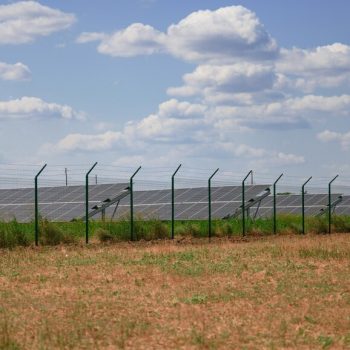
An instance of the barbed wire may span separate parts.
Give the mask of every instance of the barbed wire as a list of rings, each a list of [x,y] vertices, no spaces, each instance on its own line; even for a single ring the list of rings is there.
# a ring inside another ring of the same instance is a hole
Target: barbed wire
[[[41,186],[50,186],[83,185],[85,182],[85,175],[91,166],[91,164],[49,164],[45,170],[41,175],[39,181]],[[9,188],[34,187],[34,177],[41,168],[42,164],[11,163],[6,164],[0,163],[0,188]],[[135,190],[148,189],[161,189],[170,188],[171,181],[171,177],[177,167],[158,167],[144,166],[134,179],[135,186]],[[89,176],[90,184],[128,183],[131,176],[137,167],[126,166],[122,166],[100,163]],[[184,187],[206,187],[208,179],[215,169],[210,169],[182,166],[176,175],[175,184],[177,188]],[[229,169],[220,169],[212,181],[212,186],[239,186],[247,172],[235,172]],[[302,185],[309,176],[305,176],[292,174],[284,174],[278,184],[278,191],[283,192],[300,193]],[[328,184],[331,179],[325,176],[314,176],[305,189],[310,193],[326,193],[328,190]],[[253,184],[261,184],[272,185],[279,174],[273,174],[253,172]],[[333,192],[338,193],[350,194],[350,183],[344,178],[340,176],[332,186]],[[248,178],[246,182],[248,186],[252,184],[251,178]]]

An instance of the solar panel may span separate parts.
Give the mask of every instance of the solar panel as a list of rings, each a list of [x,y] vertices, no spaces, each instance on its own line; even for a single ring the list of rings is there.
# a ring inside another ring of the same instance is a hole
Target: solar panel
[[[208,218],[208,187],[199,187],[197,188],[187,188],[175,189],[175,220],[199,220]],[[134,191],[134,209],[135,217],[147,219],[151,218],[155,218],[163,220],[171,220],[171,189],[165,190]],[[212,218],[221,218],[228,214],[233,213],[241,204],[241,196],[242,190],[240,186],[226,186],[222,187],[212,187]],[[246,201],[256,196],[266,189],[270,185],[253,185],[245,187]],[[125,198],[120,202],[116,217],[121,218],[128,214],[129,203],[129,199]],[[112,208],[106,211],[106,217],[112,214]]]
[[[298,194],[299,195],[277,195],[276,204],[277,206],[278,214],[301,214],[302,206],[302,196]],[[305,194],[305,215],[310,215],[308,216],[316,215],[323,209],[328,205],[328,194]],[[263,217],[267,217],[272,216],[273,212],[273,197],[274,196],[270,195],[263,200],[259,209],[258,216]],[[341,194],[331,194],[331,201],[334,202]],[[338,210],[338,206],[343,205],[343,200],[337,207],[336,211]],[[257,209],[257,206],[252,208],[253,211]],[[350,206],[348,206],[348,214],[349,212]]]
[[[341,202],[339,203],[335,209],[335,213],[338,215],[350,215],[350,196],[343,196],[343,198]]]

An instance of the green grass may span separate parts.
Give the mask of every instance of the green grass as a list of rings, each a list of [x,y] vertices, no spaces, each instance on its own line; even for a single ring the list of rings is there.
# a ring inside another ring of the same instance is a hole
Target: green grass
[[[80,220],[71,222],[50,222],[42,219],[39,226],[39,235],[40,243],[44,245],[55,245],[65,243],[75,243],[83,240],[85,235],[85,222]],[[16,246],[26,246],[34,243],[34,223],[21,223],[13,220],[9,222],[0,222],[0,248],[12,248]],[[102,242],[130,241],[130,221],[126,218],[115,222],[90,220],[90,236]],[[160,239],[171,239],[171,222],[156,219],[146,220],[138,218],[134,223],[134,239],[148,241]],[[188,237],[208,238],[208,222],[204,220],[177,220],[175,224],[175,238],[180,239]],[[240,237],[242,230],[242,223],[240,217],[229,220],[212,220],[212,233],[214,237]],[[301,234],[301,215],[279,215],[277,222],[277,233],[282,234]],[[269,218],[259,218],[254,221],[249,218],[246,223],[246,231],[248,235],[271,235],[273,230],[273,220]],[[328,224],[327,217],[307,217],[305,223],[307,232],[323,234],[328,232]],[[350,216],[333,216],[332,232],[350,232]]]

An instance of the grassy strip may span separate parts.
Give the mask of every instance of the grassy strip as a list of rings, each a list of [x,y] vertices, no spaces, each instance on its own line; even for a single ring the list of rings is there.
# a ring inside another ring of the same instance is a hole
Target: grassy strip
[[[55,245],[63,243],[72,243],[80,241],[84,237],[85,229],[85,223],[82,221],[66,222],[50,222],[43,219],[40,223],[40,243],[44,245]],[[34,227],[33,223],[18,223],[15,219],[10,222],[0,222],[0,248],[12,248],[16,246],[26,246],[31,244],[34,240]],[[102,242],[126,241],[130,239],[130,224],[128,219],[124,219],[116,222],[106,222],[90,220],[90,231],[92,236],[96,237]],[[158,220],[157,219],[147,220],[135,220],[134,229],[136,240],[146,240],[165,239],[170,237],[171,227],[171,222]],[[176,221],[175,230],[175,237],[207,237],[208,233],[208,222],[203,220]],[[240,236],[242,228],[242,223],[240,218],[228,220],[213,220],[212,225],[213,236],[220,237]],[[280,215],[278,218],[278,234],[297,234],[301,232],[301,217],[298,215]],[[267,235],[271,234],[273,226],[273,220],[270,218],[258,218],[256,221],[247,220],[247,235]],[[326,217],[306,217],[306,231],[318,234],[327,233],[328,229],[328,222]],[[333,232],[350,232],[350,216],[334,216],[332,228]]]

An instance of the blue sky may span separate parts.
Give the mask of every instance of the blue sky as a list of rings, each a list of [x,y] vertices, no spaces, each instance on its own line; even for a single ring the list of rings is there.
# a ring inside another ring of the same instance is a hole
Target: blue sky
[[[0,159],[2,163],[58,164],[99,162],[124,166],[143,164],[173,168],[180,162],[188,166],[213,169],[217,167],[242,173],[252,168],[258,172],[273,175],[283,172],[299,175],[331,176],[336,173],[350,175],[349,155],[350,143],[350,40],[350,1],[216,1],[104,0],[98,1],[73,0],[69,1],[2,1],[0,8]]]

